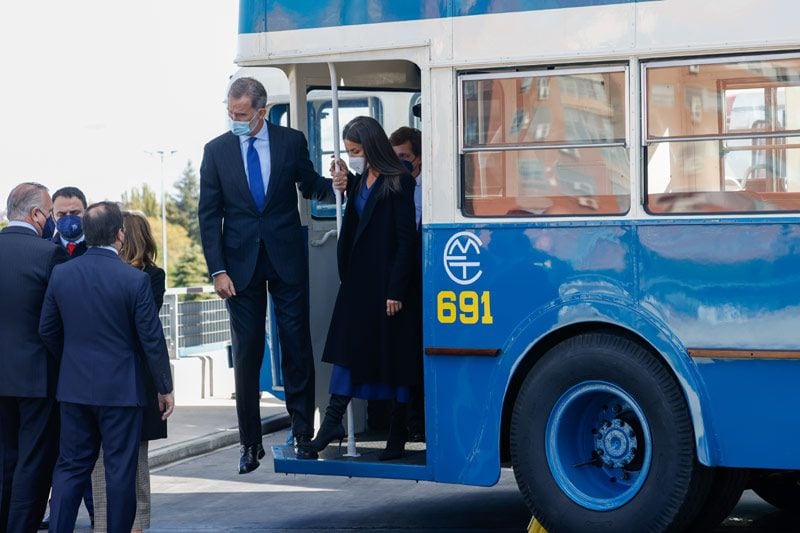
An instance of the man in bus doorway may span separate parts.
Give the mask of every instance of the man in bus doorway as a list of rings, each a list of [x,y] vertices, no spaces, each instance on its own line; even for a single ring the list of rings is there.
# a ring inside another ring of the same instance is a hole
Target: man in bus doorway
[[[399,159],[402,161],[416,181],[414,196],[417,233],[417,254],[415,283],[408,303],[412,308],[417,307],[418,311],[415,315],[420,317],[419,325],[421,338],[422,325],[421,320],[422,315],[421,306],[422,277],[421,267],[422,263],[421,246],[421,218],[422,210],[421,199],[422,166],[421,159],[421,130],[409,127],[401,127],[392,133],[389,139],[392,146]],[[419,369],[419,384],[412,387],[411,396],[408,412],[408,433],[410,442],[424,442],[425,438],[424,403],[424,388],[422,384],[422,365],[420,360]]]
[[[265,321],[267,306],[267,288],[272,297],[283,359],[282,364],[287,409],[290,413],[298,458],[313,459],[317,454],[307,445],[314,433],[314,366],[309,327],[307,250],[297,207],[297,185],[305,198],[332,198],[331,181],[318,175],[310,161],[306,138],[303,133],[267,122],[267,92],[262,84],[253,78],[238,78],[229,87],[227,106],[231,130],[206,144],[200,171],[199,223],[205,258],[218,295],[227,301],[230,316],[237,412],[241,447],[239,474],[246,474],[256,469],[265,454],[262,444],[259,405],[259,377],[265,349]],[[334,180],[333,186],[342,191],[346,188],[346,176]]]

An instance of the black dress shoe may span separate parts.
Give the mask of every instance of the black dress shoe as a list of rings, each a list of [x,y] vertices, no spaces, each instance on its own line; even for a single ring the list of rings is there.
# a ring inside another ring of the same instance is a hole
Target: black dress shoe
[[[239,466],[239,474],[246,474],[251,472],[260,466],[259,459],[264,457],[264,452],[263,447],[259,450],[260,445],[250,445],[248,446],[241,446],[240,451],[241,454]]]
[[[260,443],[256,445],[258,454],[257,453],[257,458],[260,460],[264,458],[265,456],[265,451],[262,444]]]
[[[407,438],[407,435],[403,433],[399,433],[394,435],[390,434],[386,447],[379,457],[379,461],[389,461],[401,458],[404,454],[404,449]]]
[[[402,457],[404,453],[404,448],[408,438],[408,431],[405,425],[407,406],[405,403],[396,402],[392,414],[392,420],[387,441],[386,447],[379,457],[379,461],[386,461],[398,459]]]
[[[298,436],[296,440],[295,455],[298,459],[309,460],[318,459],[318,454],[311,444],[311,440],[308,435]]]

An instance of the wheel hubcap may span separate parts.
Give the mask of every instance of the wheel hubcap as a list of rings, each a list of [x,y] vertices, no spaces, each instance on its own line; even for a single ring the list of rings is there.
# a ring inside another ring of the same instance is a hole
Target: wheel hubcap
[[[652,455],[650,429],[643,411],[631,395],[617,385],[599,381],[587,381],[574,386],[564,393],[554,405],[546,429],[546,456],[554,479],[561,490],[576,503],[591,510],[606,511],[616,509],[633,499],[642,487],[649,471]]]
[[[596,435],[596,446],[595,451],[605,465],[614,468],[621,468],[627,466],[633,461],[635,453],[637,450],[637,439],[633,427],[626,422],[618,418],[608,423],[604,423]]]

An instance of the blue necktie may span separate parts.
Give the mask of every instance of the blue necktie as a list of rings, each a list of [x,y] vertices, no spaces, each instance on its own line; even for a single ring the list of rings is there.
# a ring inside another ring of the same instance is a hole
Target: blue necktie
[[[260,159],[254,144],[256,137],[251,137],[248,141],[249,144],[247,153],[248,180],[251,193],[257,208],[259,212],[263,211],[265,204],[265,193],[263,179],[261,169]]]

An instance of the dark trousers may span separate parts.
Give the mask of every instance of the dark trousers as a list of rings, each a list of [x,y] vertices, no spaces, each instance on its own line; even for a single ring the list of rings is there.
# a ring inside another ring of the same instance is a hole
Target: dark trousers
[[[58,533],[73,531],[81,500],[98,456],[101,444],[103,448],[107,487],[108,533],[129,533],[136,514],[136,495],[135,482],[143,409],[139,407],[116,407],[94,406],[61,402],[61,431],[59,455],[53,476],[53,491],[51,504],[50,531]]]
[[[0,532],[35,532],[44,515],[54,466],[58,448],[58,412],[55,400],[46,398],[30,398],[0,397],[0,460],[2,464],[0,470]]]
[[[315,378],[309,326],[308,292],[307,285],[290,285],[281,280],[274,268],[262,244],[254,276],[249,285],[234,297],[227,300],[231,325],[236,401],[241,445],[253,445],[261,443],[261,422],[259,404],[259,378],[265,350],[265,324],[267,305],[267,286],[274,305],[274,312],[282,354],[282,367],[287,410],[291,417],[294,436],[313,436],[313,425]]]

